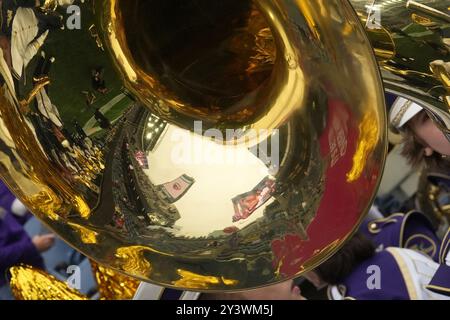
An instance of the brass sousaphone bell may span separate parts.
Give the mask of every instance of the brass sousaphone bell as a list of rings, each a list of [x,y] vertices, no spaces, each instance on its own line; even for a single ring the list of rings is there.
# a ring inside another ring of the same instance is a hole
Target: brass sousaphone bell
[[[370,205],[380,180],[386,152],[386,120],[383,88],[376,60],[363,26],[349,2],[338,0],[263,0],[257,1],[163,0],[92,0],[72,3],[80,8],[81,29],[48,25],[48,36],[40,28],[27,44],[25,36],[20,43],[36,52],[14,49],[19,43],[13,31],[11,38],[12,64],[4,50],[0,70],[3,78],[0,99],[0,173],[7,184],[37,217],[71,245],[97,262],[142,280],[170,287],[203,291],[238,290],[262,286],[291,278],[315,267],[335,252],[355,230]],[[32,23],[36,17],[68,16],[66,7],[57,6],[53,11],[18,8],[12,23]]]

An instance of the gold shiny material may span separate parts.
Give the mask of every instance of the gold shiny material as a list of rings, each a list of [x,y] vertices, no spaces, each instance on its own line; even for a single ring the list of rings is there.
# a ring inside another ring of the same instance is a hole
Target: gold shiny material
[[[147,248],[143,246],[134,246],[132,247],[121,247],[117,249],[115,256],[120,264],[115,266],[120,269],[133,276],[138,276],[144,274],[150,274],[152,270],[151,263],[145,258],[144,253]]]
[[[68,222],[68,225],[74,230],[78,231],[78,234],[81,241],[85,244],[96,244],[97,242],[98,233],[97,232],[90,229],[77,224],[76,223]]]
[[[362,120],[361,124],[359,126],[359,140],[357,146],[356,151],[353,158],[353,166],[351,170],[347,175],[347,182],[353,182],[359,179],[364,171],[364,169],[368,160],[368,156],[373,153],[374,149],[377,144],[379,133],[379,129],[373,113],[367,113]]]
[[[109,268],[102,266],[98,264],[93,261],[90,261],[93,273],[98,285],[98,289],[101,299],[108,300],[131,300],[134,296],[137,290],[140,283],[139,281],[135,279],[128,276],[123,275]]]
[[[450,61],[450,0],[426,0],[414,1],[400,0],[396,1],[386,0],[350,0],[364,24],[378,59],[380,65],[385,86],[388,92],[401,96],[418,103],[424,107],[450,140],[450,89],[448,83],[448,72],[450,66],[446,66]]]
[[[10,268],[10,272],[12,276],[10,283],[11,290],[16,300],[88,300],[88,298],[75,290],[70,288],[67,284],[61,281],[41,270],[28,266],[18,266]]]
[[[436,19],[439,21],[443,22],[450,23],[450,16],[449,14],[445,12],[429,6],[429,4],[425,2],[426,3],[422,3],[415,1],[410,0],[406,3],[406,7],[411,10],[418,12],[419,14],[423,14],[426,18],[428,16]]]
[[[448,172],[442,172],[442,170],[422,170],[420,175],[418,188],[416,197],[418,209],[426,215],[437,228],[441,224],[446,224],[450,219],[450,205],[442,205],[442,200],[447,198],[449,194],[449,190],[447,188],[434,184],[429,178],[430,175],[447,177]]]
[[[19,198],[48,226],[77,249],[102,265],[143,280],[171,287],[201,290],[238,290],[263,286],[290,278],[315,267],[335,252],[355,230],[373,198],[380,180],[386,152],[386,120],[383,88],[376,59],[364,29],[349,2],[341,0],[215,0],[92,0],[73,3],[80,7],[81,29],[76,30],[76,14],[68,17],[65,9],[48,0],[41,10],[20,9],[14,18],[17,24],[33,24],[33,16],[45,11],[47,19],[62,14],[65,28],[51,28],[46,38],[25,32],[19,40],[14,32],[9,40],[14,50],[2,50],[0,57],[0,175]],[[385,60],[391,49],[385,46]],[[21,47],[38,50],[24,52]]]
[[[221,286],[225,287],[230,286],[237,286],[239,280],[229,279],[223,278],[225,277],[209,276],[200,274],[196,274],[185,270],[177,270],[177,272],[180,277],[181,278],[174,283],[175,287],[190,288],[200,290],[206,290],[211,287]]]

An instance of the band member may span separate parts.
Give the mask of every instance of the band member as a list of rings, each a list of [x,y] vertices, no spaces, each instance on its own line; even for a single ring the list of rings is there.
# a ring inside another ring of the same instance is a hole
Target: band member
[[[333,300],[353,300],[357,299],[368,300],[448,300],[450,297],[426,289],[426,285],[430,282],[439,265],[428,257],[416,251],[408,249],[391,247],[376,253],[374,244],[361,233],[357,233],[333,256],[311,272],[307,273],[305,277],[318,287],[328,284],[328,297]]]
[[[421,106],[409,100],[402,98],[398,98],[394,103],[391,109],[390,116],[390,122],[393,129],[399,131],[403,137],[403,147],[402,154],[407,158],[411,165],[416,166],[424,162],[430,167],[448,167],[448,163],[445,159],[450,155],[450,143],[447,139],[444,134],[430,118]]]
[[[37,53],[40,48],[44,43],[48,35],[48,30],[38,36],[39,30],[39,22],[33,9],[28,8],[18,8],[13,21],[11,40],[11,50],[12,72],[16,79],[21,79],[24,71],[30,61]]]
[[[64,126],[57,108],[51,101],[48,95],[48,84],[40,89],[36,95],[35,103],[36,107],[40,114],[48,120],[53,123],[54,126],[61,129]],[[47,77],[51,66],[55,59],[55,57],[45,58],[45,53],[42,52],[42,54],[38,61],[33,78],[33,81],[35,85],[42,79]]]
[[[424,162],[429,167],[431,171],[428,175],[428,179],[437,186],[446,188],[450,185],[448,177],[450,170],[448,159],[450,154],[450,143],[434,122],[429,117],[421,106],[406,99],[402,98],[398,98],[392,108],[390,115],[390,120],[392,127],[400,132],[403,137],[403,148],[402,153],[409,161],[413,165],[419,165]],[[445,252],[448,252],[448,232],[440,246],[439,262],[441,263],[428,287],[429,289],[439,293],[446,294],[450,294],[450,267],[448,267]]]
[[[96,91],[102,94],[106,94],[108,90],[104,79],[104,70],[101,66],[92,70],[92,78],[91,76],[92,84],[92,88]]]
[[[10,38],[12,30],[12,24],[14,16],[18,8],[22,7],[23,8],[34,8],[40,5],[40,0],[0,0],[1,8],[1,33],[6,36]]]
[[[37,53],[45,41],[50,30],[58,29],[62,27],[62,17],[58,14],[50,12],[43,13],[35,8],[41,6],[41,1],[35,0],[21,0],[17,1],[9,0],[2,0],[2,34],[8,41],[2,39],[1,43],[5,53],[5,59],[9,64],[10,69],[15,78],[19,80],[23,77],[23,72],[31,60]]]
[[[21,7],[24,8],[33,8],[39,5],[39,1],[35,0],[21,0],[17,1],[11,0],[0,0],[1,25],[0,38],[0,44],[3,54],[5,60],[8,66],[11,71],[13,70],[13,65],[11,53],[11,43],[13,24],[14,18],[16,14],[17,9]]]
[[[93,93],[89,90],[85,90],[81,92],[85,97],[86,106],[88,107],[88,108],[92,106],[96,100],[97,97],[96,97],[94,93]]]
[[[73,120],[72,123],[75,130],[79,139],[82,141],[83,141],[88,137],[85,132],[83,128],[82,128],[77,120]]]
[[[101,109],[97,108],[96,109],[94,113],[94,117],[102,129],[111,129],[111,124],[109,120],[106,117],[100,110]]]

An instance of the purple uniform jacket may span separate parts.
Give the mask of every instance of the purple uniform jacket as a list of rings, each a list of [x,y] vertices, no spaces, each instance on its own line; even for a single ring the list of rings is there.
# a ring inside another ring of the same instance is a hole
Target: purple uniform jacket
[[[427,289],[437,293],[445,295],[450,296],[450,262],[448,257],[450,253],[450,228],[449,228],[441,243],[441,247],[439,255],[439,259],[440,267],[436,272],[433,278],[427,287]]]
[[[24,229],[23,225],[29,217],[29,215],[25,217],[18,217],[11,213],[11,207],[15,197],[1,181],[0,184],[0,286],[4,286],[7,281],[7,272],[10,267],[22,263],[34,266],[40,268],[44,267],[43,259],[33,244],[30,238]]]
[[[395,247],[411,249],[424,253],[437,262],[439,261],[440,240],[435,233],[432,225],[426,216],[416,211],[412,211],[406,214],[400,213],[394,214],[382,219],[370,220],[364,221],[360,228],[360,232],[373,241],[375,245],[379,250],[390,247]]]
[[[394,257],[388,252],[388,251],[383,250],[360,264],[353,270],[351,274],[341,281],[339,285],[337,286],[340,294],[345,300],[408,300],[410,299],[406,285],[399,267]],[[368,290],[367,283],[368,276],[367,269],[372,266],[379,266],[383,272],[383,276],[381,277],[380,290]],[[328,293],[330,300],[334,300],[331,296],[330,287]]]
[[[439,264],[435,262],[425,255],[414,250],[401,248],[395,248],[391,247],[378,253],[354,267],[351,273],[339,282],[339,285],[329,287],[328,293],[330,299],[337,300],[432,300],[449,300],[449,298],[441,293],[431,290],[427,286],[438,268]]]

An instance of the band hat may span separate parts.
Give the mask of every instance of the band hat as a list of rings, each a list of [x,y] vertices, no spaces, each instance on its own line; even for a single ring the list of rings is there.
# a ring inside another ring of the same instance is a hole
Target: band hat
[[[390,115],[389,117],[391,126],[399,130],[410,120],[421,111],[424,109],[421,106],[411,101],[401,97],[398,97],[394,103],[391,108]]]

